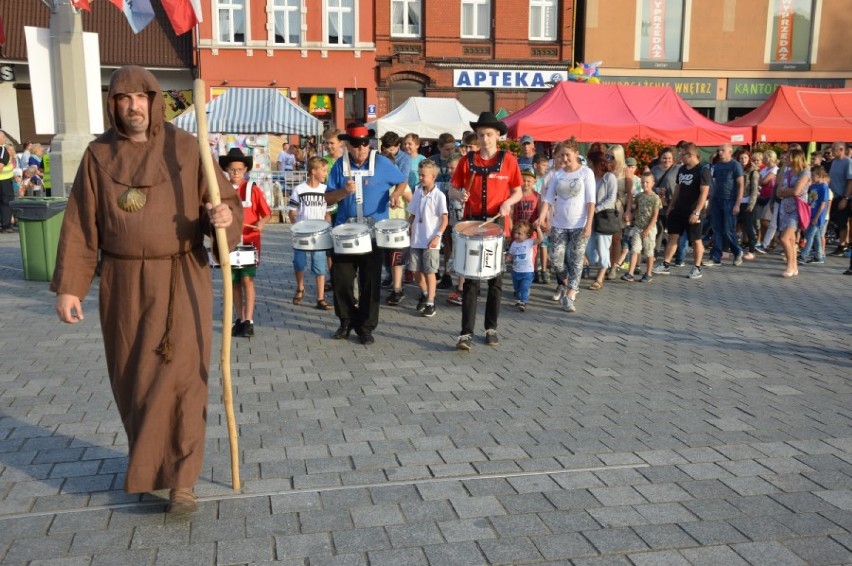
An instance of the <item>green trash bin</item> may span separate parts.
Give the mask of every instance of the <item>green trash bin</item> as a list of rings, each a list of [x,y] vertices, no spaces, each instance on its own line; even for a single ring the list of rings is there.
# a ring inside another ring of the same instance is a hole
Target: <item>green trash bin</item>
[[[59,236],[63,220],[67,199],[63,197],[24,197],[11,202],[12,212],[18,221],[24,276],[27,281],[51,281],[55,267]]]

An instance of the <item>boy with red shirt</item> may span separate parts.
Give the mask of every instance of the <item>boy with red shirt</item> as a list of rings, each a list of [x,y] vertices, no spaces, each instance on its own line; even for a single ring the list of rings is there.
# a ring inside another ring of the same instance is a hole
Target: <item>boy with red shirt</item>
[[[251,170],[253,163],[253,157],[244,155],[239,148],[232,148],[227,155],[219,157],[220,167],[227,173],[230,181],[243,205],[242,244],[253,245],[257,251],[259,259],[261,247],[261,233],[265,224],[271,219],[271,211],[261,190],[252,182],[246,180],[247,172]],[[254,280],[257,270],[257,266],[244,266],[232,269],[234,303],[237,314],[237,319],[233,326],[232,336],[254,337],[253,313],[255,302],[255,289]]]
[[[459,163],[454,172],[451,182],[453,187],[460,193],[459,198],[464,204],[464,217],[468,220],[485,220],[500,213],[507,225],[514,205],[521,199],[521,174],[516,157],[510,153],[499,150],[497,143],[499,137],[506,134],[508,127],[491,112],[482,112],[476,122],[470,123],[480,142],[480,152],[469,152]],[[458,350],[467,351],[471,349],[480,282],[466,277],[464,282],[462,312],[462,329],[456,345]],[[502,274],[487,280],[488,288],[485,316],[486,345],[496,346],[499,342],[496,329],[502,290]]]

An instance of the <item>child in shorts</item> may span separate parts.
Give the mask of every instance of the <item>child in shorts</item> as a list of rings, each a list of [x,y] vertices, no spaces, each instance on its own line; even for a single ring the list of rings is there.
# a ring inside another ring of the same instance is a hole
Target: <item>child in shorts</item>
[[[514,224],[512,230],[513,241],[508,250],[506,261],[512,265],[512,281],[515,295],[518,299],[514,306],[521,312],[525,311],[534,274],[535,260],[538,244],[542,238],[542,234],[537,222],[534,224],[525,220]]]
[[[331,220],[329,208],[325,200],[326,187],[325,183],[328,173],[327,161],[323,158],[315,156],[310,158],[307,163],[307,181],[292,189],[287,207],[288,214],[291,224],[305,220]],[[301,305],[305,296],[304,275],[309,255],[311,262],[311,270],[315,277],[317,300],[315,308],[319,310],[329,310],[334,307],[325,299],[325,280],[327,272],[327,254],[325,250],[309,251],[294,249],[293,266],[296,279],[296,290],[292,304]]]
[[[262,191],[247,177],[253,166],[253,156],[245,156],[239,148],[232,148],[227,155],[218,157],[220,166],[227,174],[243,205],[242,244],[254,246],[259,259],[261,250],[261,234],[265,225],[271,218],[271,210]],[[256,296],[254,281],[257,271],[257,265],[251,265],[232,268],[233,298],[237,319],[232,328],[232,336],[253,337],[254,333],[253,316]]]
[[[435,182],[440,169],[432,159],[423,159],[419,165],[419,183],[408,206],[408,218],[411,228],[411,244],[408,267],[413,273],[421,292],[416,309],[425,317],[431,317],[436,314],[435,299],[441,240],[448,224],[447,197],[437,188]]]
[[[636,212],[634,224],[626,233],[626,240],[629,244],[630,254],[630,261],[628,271],[620,279],[630,282],[636,281],[633,274],[638,262],[640,253],[646,258],[646,272],[642,277],[640,281],[644,283],[652,282],[652,271],[654,267],[656,240],[656,227],[659,211],[662,206],[660,198],[654,191],[655,181],[654,174],[647,170],[641,177],[642,192],[634,199]]]

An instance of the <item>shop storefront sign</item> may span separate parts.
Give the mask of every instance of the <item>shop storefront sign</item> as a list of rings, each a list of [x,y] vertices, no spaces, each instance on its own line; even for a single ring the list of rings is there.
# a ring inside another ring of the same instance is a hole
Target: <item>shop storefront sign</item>
[[[537,70],[531,69],[505,70],[483,69],[455,69],[453,72],[454,88],[502,89],[550,88],[555,84],[567,79],[568,71]]]
[[[774,93],[777,88],[782,85],[829,89],[834,88],[843,88],[845,84],[845,79],[728,79],[727,100],[764,100]]]
[[[712,100],[716,99],[717,79],[713,78],[669,78],[647,77],[607,76],[599,76],[601,83],[608,84],[620,84],[638,86],[671,87],[683,98],[689,100]]]

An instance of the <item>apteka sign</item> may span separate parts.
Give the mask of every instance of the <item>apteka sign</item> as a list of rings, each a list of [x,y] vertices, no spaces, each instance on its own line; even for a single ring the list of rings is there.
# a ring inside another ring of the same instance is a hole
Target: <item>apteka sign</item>
[[[568,71],[537,70],[527,69],[505,70],[483,69],[454,69],[453,74],[455,88],[506,89],[538,88],[542,89],[550,88],[555,84],[567,79]]]

